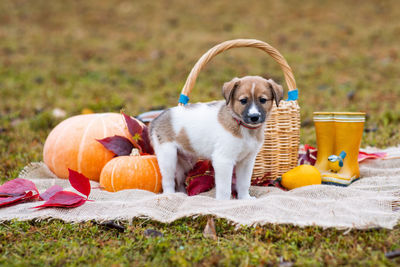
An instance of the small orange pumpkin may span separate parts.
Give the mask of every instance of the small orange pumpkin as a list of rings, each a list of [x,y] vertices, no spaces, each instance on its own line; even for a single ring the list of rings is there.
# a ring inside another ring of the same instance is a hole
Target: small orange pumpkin
[[[93,180],[99,181],[100,173],[104,165],[116,155],[107,149],[96,140],[115,135],[129,137],[130,135],[122,115],[117,113],[102,113],[100,114],[91,114],[74,116],[63,121],[52,130],[45,141],[43,155],[43,159],[48,168],[60,178],[68,178],[68,168],[78,171]]]
[[[121,156],[114,158],[107,163],[103,168],[100,175],[100,186],[106,190],[112,192],[114,192],[126,189],[140,189],[158,193],[161,191],[162,185],[161,175],[156,156],[152,155],[135,156],[131,155],[132,156]]]

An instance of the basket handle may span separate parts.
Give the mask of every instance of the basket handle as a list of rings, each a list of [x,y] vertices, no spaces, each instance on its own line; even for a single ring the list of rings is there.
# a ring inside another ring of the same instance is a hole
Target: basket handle
[[[234,39],[219,44],[210,49],[197,61],[195,65],[192,69],[183,87],[181,92],[181,96],[179,102],[179,106],[187,103],[189,99],[188,97],[194,86],[197,78],[200,72],[205,65],[213,58],[217,55],[224,51],[234,48],[243,47],[251,47],[260,49],[264,51],[270,55],[281,67],[284,74],[285,80],[287,84],[289,92],[295,91],[297,96],[297,91],[296,82],[294,76],[290,67],[284,57],[280,53],[280,52],[273,47],[267,43],[254,39]],[[289,96],[289,100],[295,100],[298,98]]]

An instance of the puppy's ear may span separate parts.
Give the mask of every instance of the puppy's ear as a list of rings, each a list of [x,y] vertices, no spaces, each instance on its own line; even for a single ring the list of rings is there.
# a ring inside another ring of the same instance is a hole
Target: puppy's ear
[[[228,82],[224,83],[222,91],[222,93],[226,101],[226,105],[228,105],[230,101],[233,96],[235,91],[238,87],[240,84],[240,79],[236,77],[235,78]]]
[[[271,79],[269,79],[268,82],[272,92],[273,96],[275,100],[276,106],[278,107],[280,102],[283,98],[283,87]]]

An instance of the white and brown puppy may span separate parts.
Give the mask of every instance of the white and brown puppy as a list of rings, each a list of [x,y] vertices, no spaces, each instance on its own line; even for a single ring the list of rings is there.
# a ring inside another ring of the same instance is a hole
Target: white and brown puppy
[[[150,135],[155,151],[162,176],[163,193],[172,193],[176,191],[185,192],[184,181],[187,173],[199,158],[211,160],[215,171],[216,199],[231,199],[231,183],[233,170],[235,166],[237,179],[236,188],[239,199],[250,199],[249,190],[253,168],[256,156],[263,143],[265,122],[269,115],[274,101],[277,106],[283,97],[283,89],[271,79],[267,80],[258,76],[247,76],[242,78],[235,78],[231,81],[224,84],[222,91],[226,101],[217,101],[206,103],[199,103],[171,108],[159,115],[150,125]]]

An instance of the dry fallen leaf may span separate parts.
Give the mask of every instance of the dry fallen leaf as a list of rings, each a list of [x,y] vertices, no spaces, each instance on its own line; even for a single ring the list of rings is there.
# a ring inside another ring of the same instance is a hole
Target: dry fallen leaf
[[[111,221],[106,221],[99,224],[99,225],[105,228],[110,229],[114,229],[121,233],[125,231],[126,230],[125,226],[115,223],[117,222]]]
[[[163,233],[160,232],[156,230],[152,229],[147,229],[144,231],[144,235],[147,237],[163,237]]]
[[[388,259],[392,259],[398,257],[400,257],[400,250],[394,250],[396,251],[392,251],[385,253],[385,255]]]
[[[203,236],[206,238],[210,238],[216,241],[217,239],[217,233],[216,235],[215,225],[213,217],[208,217],[207,223],[205,227],[203,232]]]

